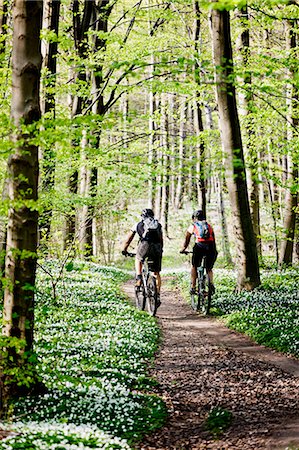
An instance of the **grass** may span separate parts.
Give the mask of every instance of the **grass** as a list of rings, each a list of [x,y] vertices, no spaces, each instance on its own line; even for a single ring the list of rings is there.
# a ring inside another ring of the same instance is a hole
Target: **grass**
[[[120,294],[119,286],[128,276],[116,268],[100,268],[93,264],[82,264],[78,263],[67,270],[62,281],[57,285],[57,296],[54,301],[49,276],[39,272],[37,288],[35,346],[38,359],[38,371],[48,390],[44,395],[22,398],[15,403],[10,425],[18,434],[0,442],[0,449],[55,449],[59,450],[96,448],[101,449],[128,449],[132,443],[147,433],[163,424],[167,414],[164,401],[149,392],[155,381],[148,378],[147,371],[158,345],[160,335],[156,319],[143,312],[138,311]],[[55,266],[49,267],[49,271],[56,271]]]
[[[251,292],[235,293],[236,277],[235,272],[222,269],[215,269],[215,277],[216,293],[213,297],[212,314],[220,318],[228,327],[246,334],[259,343],[299,358],[299,297],[298,292],[299,274],[297,269],[290,269],[279,272],[275,271],[262,271],[261,276],[262,283],[260,287]],[[181,274],[178,279],[186,296],[188,291],[189,283],[189,274]]]

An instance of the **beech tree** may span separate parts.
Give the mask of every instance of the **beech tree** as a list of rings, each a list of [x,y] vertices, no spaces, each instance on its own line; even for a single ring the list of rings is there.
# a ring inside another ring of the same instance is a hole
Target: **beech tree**
[[[298,77],[298,26],[296,20],[289,20],[288,25],[287,44],[290,56],[290,75],[291,85],[290,90],[289,114],[288,139],[291,149],[288,153],[287,164],[287,180],[288,184],[286,191],[284,218],[284,234],[281,245],[279,263],[282,265],[292,265],[296,224],[296,220],[298,201],[298,186],[297,188],[299,170],[293,146],[298,138],[299,123],[298,114],[299,90],[296,81]]]
[[[213,54],[215,73],[216,91],[219,115],[219,124],[225,158],[226,172],[230,200],[233,217],[234,232],[236,240],[238,263],[238,279],[237,286],[238,290],[244,289],[251,290],[260,284],[259,268],[255,236],[251,219],[250,212],[246,179],[245,165],[239,120],[238,115],[234,82],[233,60],[231,40],[229,11],[217,9],[214,4],[211,13],[211,30]]]
[[[40,118],[40,106],[39,89],[41,64],[40,37],[42,9],[42,1],[15,0],[13,10],[12,86],[11,114],[14,127],[13,144],[13,150],[8,162],[8,189],[10,204],[8,219],[5,279],[6,283],[3,311],[3,335],[6,339],[2,352],[2,378],[5,382],[5,398],[19,388],[18,383],[9,370],[12,365],[22,366],[32,351],[33,341],[34,311],[34,292],[37,254],[37,230],[38,220],[37,203],[38,163],[38,148],[35,141],[37,125]],[[25,379],[27,387],[33,380]]]

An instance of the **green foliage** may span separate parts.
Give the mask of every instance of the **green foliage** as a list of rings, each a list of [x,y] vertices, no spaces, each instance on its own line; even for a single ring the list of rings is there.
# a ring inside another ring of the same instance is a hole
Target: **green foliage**
[[[25,390],[33,387],[37,383],[39,379],[36,368],[37,357],[34,351],[25,351],[25,347],[26,343],[25,340],[15,337],[9,337],[2,335],[0,338],[1,355],[0,360],[0,371],[2,375],[2,379],[5,385],[12,384],[16,387],[15,391],[20,390]]]
[[[216,292],[213,297],[212,304],[212,312],[223,320],[226,325],[240,332],[247,334],[259,343],[283,352],[299,357],[299,305],[298,290],[299,276],[297,270],[291,269],[279,272],[273,271],[262,271],[261,275],[262,285],[258,288],[250,292],[244,291],[240,293],[235,293],[236,279],[236,272],[220,269],[215,269],[215,278]],[[183,288],[188,299],[189,275],[181,274],[178,279]]]
[[[23,448],[30,448],[30,442],[36,437],[41,449],[48,448],[65,435],[66,449],[71,445],[82,445],[85,431],[89,435],[90,428],[96,430],[95,436],[103,440],[103,447],[95,445],[95,448],[129,448],[127,443],[140,438],[144,434],[162,425],[167,413],[164,403],[159,397],[147,393],[155,382],[147,377],[147,365],[157,349],[159,337],[159,330],[154,319],[147,314],[136,310],[120,295],[119,284],[127,279],[127,274],[115,268],[98,266],[94,264],[74,261],[65,268],[61,281],[56,288],[57,292],[56,301],[53,302],[51,278],[45,271],[38,274],[36,308],[35,350],[38,358],[37,367],[42,381],[48,390],[45,394],[19,399],[14,405],[14,422],[22,416],[22,423],[13,423],[14,429],[25,432],[21,436],[12,438],[15,443],[11,448],[18,448],[18,441],[22,442]],[[61,270],[54,262],[48,262],[47,271],[52,274]],[[92,448],[92,442],[86,440],[86,448]],[[123,447],[113,447],[114,441],[120,443]],[[5,443],[0,440],[0,449],[4,448]],[[33,427],[32,422],[38,425]]]
[[[205,422],[205,428],[212,434],[214,438],[218,439],[230,426],[233,420],[233,416],[231,412],[225,409],[220,406],[216,406],[211,409],[207,418]]]

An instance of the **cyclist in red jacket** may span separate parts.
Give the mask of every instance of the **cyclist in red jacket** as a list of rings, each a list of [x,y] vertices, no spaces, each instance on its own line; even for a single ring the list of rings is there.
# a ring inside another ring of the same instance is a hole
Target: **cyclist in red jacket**
[[[189,245],[192,235],[195,235],[195,243],[193,247],[191,275],[191,288],[190,293],[195,293],[197,274],[197,267],[201,266],[202,256],[206,255],[206,263],[211,292],[214,293],[215,289],[213,282],[213,267],[217,257],[217,252],[214,232],[212,226],[207,222],[202,210],[196,210],[192,216],[193,224],[188,227],[182,249],[181,249],[180,253],[184,253]]]

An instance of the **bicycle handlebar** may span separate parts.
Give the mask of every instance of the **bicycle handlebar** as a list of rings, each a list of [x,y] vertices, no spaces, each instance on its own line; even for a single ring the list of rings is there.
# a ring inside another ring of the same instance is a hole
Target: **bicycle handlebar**
[[[127,252],[123,255],[126,257],[132,257],[136,256],[136,253]]]

